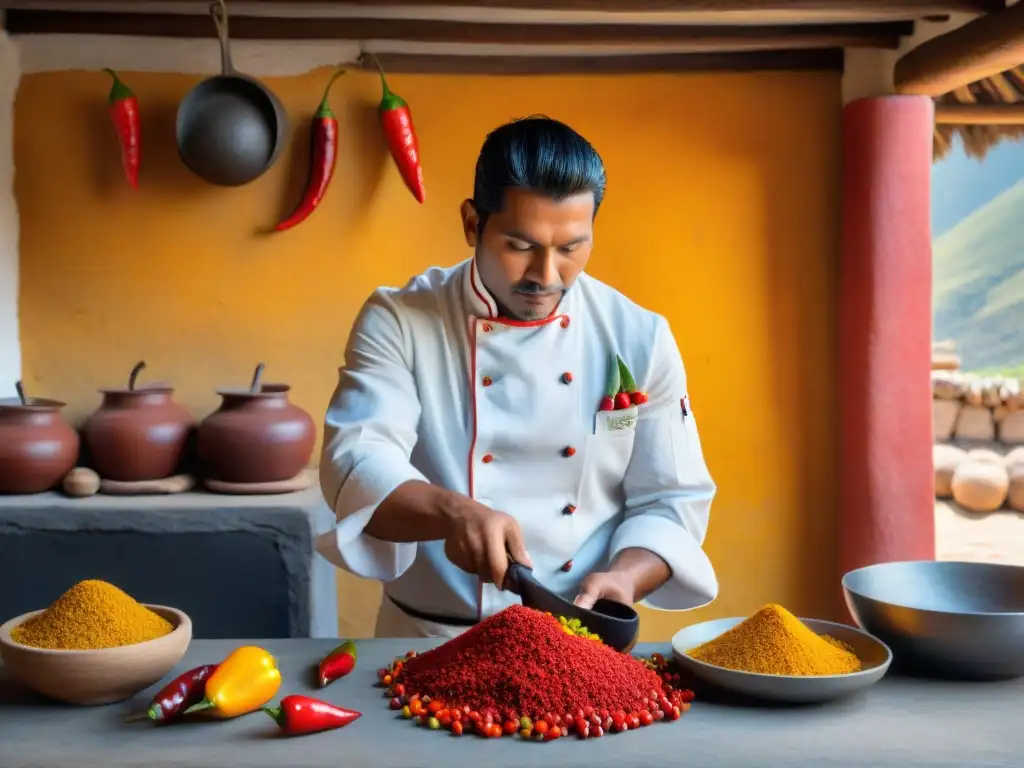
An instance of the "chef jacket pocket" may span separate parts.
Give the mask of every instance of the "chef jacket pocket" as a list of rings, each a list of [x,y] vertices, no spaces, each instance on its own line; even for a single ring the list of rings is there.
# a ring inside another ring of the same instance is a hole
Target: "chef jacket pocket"
[[[601,411],[596,415],[594,432],[587,438],[579,494],[579,506],[585,512],[597,513],[603,518],[617,513],[621,505],[622,483],[633,451],[637,422],[637,408],[633,406],[619,411]]]

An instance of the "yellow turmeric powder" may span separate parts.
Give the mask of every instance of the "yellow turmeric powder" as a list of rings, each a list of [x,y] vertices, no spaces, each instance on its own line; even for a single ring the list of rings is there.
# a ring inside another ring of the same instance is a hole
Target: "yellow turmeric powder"
[[[863,665],[850,647],[836,639],[815,633],[783,607],[769,603],[748,619],[710,641],[686,652],[693,659],[719,667],[754,673],[796,676],[818,676],[850,673],[860,671]]]
[[[170,633],[174,627],[165,619],[136,601],[117,587],[101,580],[84,580],[71,587],[43,612],[14,628],[10,635],[15,642],[38,648],[66,650],[89,650],[130,645],[158,638]]]

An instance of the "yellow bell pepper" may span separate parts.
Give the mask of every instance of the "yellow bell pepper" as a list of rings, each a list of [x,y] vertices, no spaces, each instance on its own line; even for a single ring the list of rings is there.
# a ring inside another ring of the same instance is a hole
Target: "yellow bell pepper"
[[[266,704],[277,694],[282,682],[281,674],[274,657],[261,647],[246,646],[235,649],[219,666],[206,682],[204,700],[187,709],[186,713],[206,711],[217,718],[232,718],[258,710]]]

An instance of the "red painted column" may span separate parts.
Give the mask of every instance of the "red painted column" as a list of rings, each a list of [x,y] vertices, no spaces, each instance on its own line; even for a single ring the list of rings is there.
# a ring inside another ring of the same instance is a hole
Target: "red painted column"
[[[925,96],[884,96],[853,101],[845,107],[843,119],[843,238],[841,255],[839,324],[841,435],[839,561],[843,572],[877,562],[935,558],[934,490],[930,372],[932,327],[930,197],[934,104]]]

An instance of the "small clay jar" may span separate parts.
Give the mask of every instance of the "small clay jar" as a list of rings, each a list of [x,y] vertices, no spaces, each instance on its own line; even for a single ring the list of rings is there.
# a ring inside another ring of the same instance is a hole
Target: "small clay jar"
[[[288,400],[289,385],[283,384],[261,384],[263,366],[259,363],[249,389],[223,389],[216,392],[223,398],[220,407],[204,419],[198,430],[197,445],[199,458],[208,477],[227,482],[248,484],[289,480],[299,474],[307,465],[312,455],[316,437],[315,426],[311,415]]]
[[[44,492],[57,486],[74,467],[78,459],[80,444],[79,434],[62,420],[60,412],[66,404],[54,400],[26,397],[19,381],[18,387],[19,399],[0,399],[0,494],[28,494]]]
[[[131,372],[127,389],[102,389],[103,400],[98,410],[89,417],[83,428],[83,435],[93,467],[102,478],[117,481],[133,482],[159,480],[173,475],[181,462],[194,421],[190,413],[173,400],[173,389],[165,384],[136,388],[137,376],[146,365],[140,361]]]

